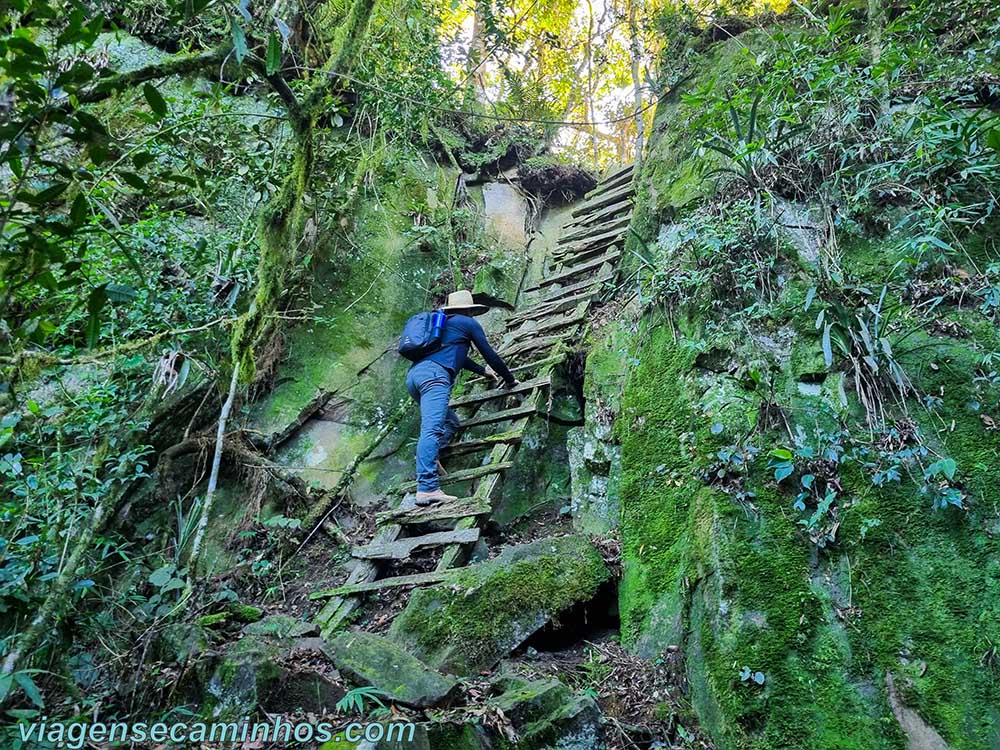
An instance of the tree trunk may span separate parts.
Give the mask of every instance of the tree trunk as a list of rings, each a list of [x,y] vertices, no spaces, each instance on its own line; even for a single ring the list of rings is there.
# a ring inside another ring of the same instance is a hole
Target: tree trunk
[[[643,101],[641,71],[642,49],[636,19],[636,0],[626,0],[628,4],[628,23],[630,39],[631,69],[634,97],[636,134],[635,141],[635,160],[637,164],[641,159],[644,146],[645,124],[643,113]]]

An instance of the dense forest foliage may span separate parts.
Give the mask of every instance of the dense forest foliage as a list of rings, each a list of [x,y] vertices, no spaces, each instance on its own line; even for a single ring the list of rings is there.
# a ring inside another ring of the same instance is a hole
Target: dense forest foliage
[[[352,545],[369,542],[385,487],[410,478],[416,417],[393,346],[403,320],[463,287],[517,304],[543,264],[554,224],[602,178],[635,161],[633,212],[616,285],[588,325],[504,489],[483,567],[551,533],[566,552],[557,595],[547,579],[527,586],[557,602],[544,623],[592,599],[612,634],[545,625],[578,650],[556,673],[570,700],[595,703],[607,747],[995,749],[1000,743],[1000,483],[1000,251],[1000,12],[987,1],[726,3],[643,0],[330,0],[117,2],[10,0],[0,12],[0,656],[4,743],[25,748],[15,725],[47,716],[84,721],[294,713],[304,705],[267,704],[264,665],[281,665],[283,686],[316,666],[261,647],[251,690],[233,686],[234,645],[269,636],[265,622],[302,636],[318,607],[309,593],[347,580]],[[469,671],[445,712],[392,708],[434,729],[430,747],[596,747],[565,729],[510,732],[510,681],[479,685],[500,660]],[[385,718],[384,694],[341,672],[313,714]],[[492,637],[495,613],[458,602],[453,608],[473,625],[431,624],[435,639]],[[371,598],[351,627],[382,631],[408,600]],[[490,208],[500,186],[520,208]],[[522,609],[517,586],[494,599]],[[416,594],[400,622],[420,622]]]

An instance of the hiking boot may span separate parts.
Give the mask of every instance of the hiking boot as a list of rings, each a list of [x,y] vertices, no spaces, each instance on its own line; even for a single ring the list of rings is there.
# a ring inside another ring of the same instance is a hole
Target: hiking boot
[[[435,490],[426,492],[420,491],[416,492],[415,503],[418,506],[427,506],[435,503],[453,501],[458,497],[446,494],[440,488]]]

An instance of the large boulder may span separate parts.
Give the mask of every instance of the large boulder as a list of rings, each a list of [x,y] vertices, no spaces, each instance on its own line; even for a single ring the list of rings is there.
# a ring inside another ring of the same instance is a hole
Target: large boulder
[[[217,720],[233,719],[249,715],[259,706],[269,712],[293,712],[299,710],[318,713],[333,711],[336,704],[346,693],[337,671],[330,666],[325,642],[318,638],[288,638],[247,635],[227,648],[207,685],[206,714]]]
[[[373,687],[382,692],[390,701],[418,708],[423,708],[444,703],[453,695],[458,686],[457,681],[432,670],[392,641],[374,634],[363,632],[345,632],[334,637],[328,644],[332,659],[340,672],[351,679]]]
[[[600,709],[591,697],[575,693],[556,679],[544,679],[529,681],[516,677],[503,677],[496,685],[504,691],[490,702],[512,722],[517,738],[517,747],[521,750],[600,750],[605,747]]]
[[[405,610],[394,622],[388,636],[433,668],[460,676],[469,675],[491,667],[556,616],[575,604],[589,600],[610,575],[598,550],[585,538],[578,535],[545,539],[508,548],[497,558],[475,566],[459,570],[443,584],[415,592]]]

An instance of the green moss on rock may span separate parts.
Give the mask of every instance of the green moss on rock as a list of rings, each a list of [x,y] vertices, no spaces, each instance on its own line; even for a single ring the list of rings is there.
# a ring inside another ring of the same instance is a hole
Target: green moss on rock
[[[598,550],[584,538],[573,536],[547,539],[507,548],[496,558],[476,566],[457,571],[444,584],[414,592],[405,611],[393,623],[389,636],[430,667],[463,676],[489,668],[559,613],[577,603],[587,601],[610,576]]]

